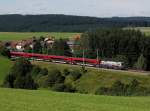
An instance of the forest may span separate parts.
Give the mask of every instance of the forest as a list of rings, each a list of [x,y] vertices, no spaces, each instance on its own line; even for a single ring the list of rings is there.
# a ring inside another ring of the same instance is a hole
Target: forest
[[[125,66],[129,68],[133,68],[141,70],[150,70],[150,37],[149,37],[137,30],[128,30],[116,28],[103,28],[105,29],[100,29],[89,31],[86,32],[82,34],[81,41],[81,45],[85,52],[86,57],[91,58],[96,58],[97,54],[96,55],[96,50],[100,51],[99,52],[99,56],[104,60],[106,59],[107,60],[120,61],[124,62]]]
[[[80,16],[62,15],[57,15],[53,14],[45,15],[23,15],[11,14],[9,15],[0,15],[0,32],[82,32],[91,29],[95,29],[99,27],[149,27],[150,25],[150,18],[148,17],[120,17],[104,18],[90,17],[84,16]]]

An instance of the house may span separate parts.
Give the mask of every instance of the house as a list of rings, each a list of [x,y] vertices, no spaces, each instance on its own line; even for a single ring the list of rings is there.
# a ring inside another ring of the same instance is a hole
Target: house
[[[17,43],[16,47],[14,48],[19,51],[24,51],[27,46],[28,48],[28,46],[32,48],[32,46],[33,40],[31,39],[27,39],[29,40],[23,40]]]
[[[69,42],[68,40],[67,43],[72,51],[73,53],[75,49],[76,50],[80,50],[81,47],[80,42],[80,35],[77,35],[75,36],[70,39],[69,38]]]

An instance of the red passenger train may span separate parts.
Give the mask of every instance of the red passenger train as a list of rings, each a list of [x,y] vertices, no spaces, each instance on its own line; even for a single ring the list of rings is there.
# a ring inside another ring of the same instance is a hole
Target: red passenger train
[[[17,52],[11,52],[11,57],[13,58],[22,57],[24,58],[37,60],[46,61],[58,63],[70,64],[79,65],[84,65],[94,67],[99,66],[101,62],[101,60],[93,59],[82,58],[70,57],[63,56],[49,55],[39,54],[33,53]]]

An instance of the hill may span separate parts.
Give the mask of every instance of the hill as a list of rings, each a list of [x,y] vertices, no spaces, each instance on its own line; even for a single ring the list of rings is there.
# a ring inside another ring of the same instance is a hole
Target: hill
[[[88,17],[84,16],[80,16],[62,15],[56,15],[52,14],[48,15],[18,15],[14,14],[16,15],[0,15],[0,32],[81,32],[85,31],[89,29],[93,29],[99,27],[125,27],[129,26],[140,27],[146,27],[150,26],[150,18],[148,17],[122,17],[104,18]]]
[[[116,70],[100,69],[90,68],[86,68],[88,72],[81,77],[81,78],[74,82],[74,85],[80,93],[86,93],[95,94],[96,90],[100,87],[104,86],[108,87],[113,85],[112,84],[117,80],[120,80],[125,83],[129,83],[130,81],[134,79],[138,80],[141,84],[143,86],[149,88],[150,81],[150,77],[148,72],[140,72],[122,71]],[[32,63],[44,68],[45,67],[50,71],[54,69],[58,69],[63,72],[63,70],[67,68],[67,69],[72,70],[76,69],[77,70],[81,70],[81,67],[77,66],[75,66],[64,64],[57,64],[46,62],[39,62],[33,61]],[[0,60],[3,65],[0,68],[0,83],[1,85],[3,81],[5,77],[5,76],[9,71],[12,65],[11,61],[3,57],[0,57]]]
[[[125,71],[113,70],[101,69],[89,68],[85,68],[89,71],[85,74],[78,80],[74,83],[75,87],[77,88],[79,92],[84,93],[89,93],[94,94],[97,89],[102,86],[104,86],[108,87],[112,85],[116,80],[120,80],[125,83],[129,83],[131,80],[136,79],[144,86],[149,88],[150,81],[150,77],[148,72],[137,72]],[[78,69],[76,70],[81,70],[81,67],[77,66],[75,66],[64,64],[58,64],[42,62],[38,62],[34,61],[33,64],[39,65],[41,67],[46,67],[49,71],[56,68],[62,71],[66,68],[68,68],[69,70]]]
[[[150,97],[118,97],[104,96],[86,95],[78,94],[60,93],[47,91],[41,90],[34,91],[28,90],[7,89],[0,89],[0,109],[3,111],[50,111],[50,110],[53,111],[112,111],[110,110],[117,111],[149,111],[150,107],[149,102],[150,104]]]

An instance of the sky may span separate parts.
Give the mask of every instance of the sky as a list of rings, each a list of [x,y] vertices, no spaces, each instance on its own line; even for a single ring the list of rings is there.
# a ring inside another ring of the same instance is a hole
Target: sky
[[[0,0],[0,14],[57,14],[76,15],[86,16],[105,17],[112,17],[119,16],[123,17],[136,16],[149,16],[150,18],[150,0]]]

